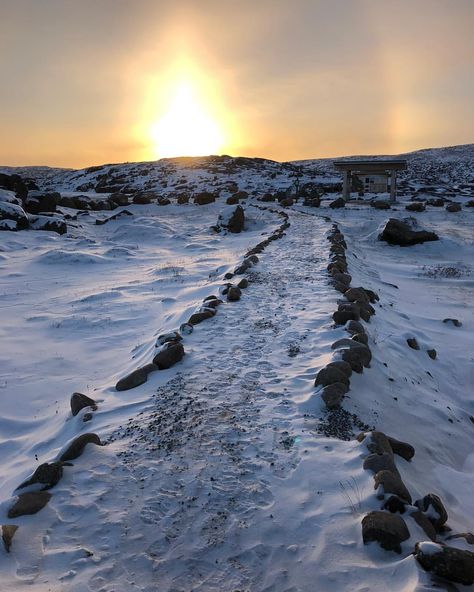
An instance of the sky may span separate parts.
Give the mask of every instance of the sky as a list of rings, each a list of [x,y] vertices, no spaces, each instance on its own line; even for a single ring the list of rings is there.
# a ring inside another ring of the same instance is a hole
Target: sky
[[[423,148],[471,143],[474,139],[474,0],[96,0],[0,0],[0,165],[46,165],[78,168],[103,163],[151,160],[164,156],[216,153],[272,158],[279,161],[356,154],[395,154]]]

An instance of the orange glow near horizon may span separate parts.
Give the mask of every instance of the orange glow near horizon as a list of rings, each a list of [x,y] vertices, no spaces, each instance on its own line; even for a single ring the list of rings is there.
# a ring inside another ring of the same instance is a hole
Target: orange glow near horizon
[[[142,145],[144,158],[151,159],[186,156],[202,156],[229,152],[237,147],[238,137],[230,109],[226,108],[215,80],[188,58],[181,57],[177,62],[159,75],[144,76],[142,84],[143,92],[143,106],[140,110],[140,121],[136,124],[135,135]]]

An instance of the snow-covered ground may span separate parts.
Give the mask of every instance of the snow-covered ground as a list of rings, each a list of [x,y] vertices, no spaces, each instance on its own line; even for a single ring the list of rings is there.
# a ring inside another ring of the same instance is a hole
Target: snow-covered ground
[[[411,518],[406,518],[411,535],[399,555],[362,542],[361,521],[366,512],[380,508],[371,474],[361,468],[366,447],[353,438],[362,429],[375,427],[416,447],[413,461],[396,460],[403,478],[415,500],[432,491],[445,501],[453,534],[474,530],[473,474],[474,396],[474,209],[451,213],[433,207],[413,216],[442,239],[409,248],[392,247],[376,239],[386,218],[408,216],[402,201],[393,211],[380,211],[356,202],[341,210],[296,207],[287,209],[291,225],[283,238],[270,244],[246,276],[250,282],[240,301],[221,304],[215,317],[199,325],[184,341],[185,359],[173,368],[151,374],[147,382],[136,389],[117,393],[113,385],[128,372],[151,361],[156,337],[186,321],[206,296],[219,293],[225,272],[232,271],[245,252],[282,223],[276,213],[246,205],[247,229],[238,235],[211,232],[224,203],[206,205],[126,206],[132,214],[99,226],[94,221],[109,216],[110,212],[91,212],[68,222],[68,234],[23,231],[0,234],[0,370],[2,478],[0,485],[0,522],[19,524],[10,554],[0,551],[3,590],[64,592],[240,591],[310,592],[390,590],[404,592],[436,590],[430,575],[421,570],[411,553],[415,543],[427,537]],[[362,375],[354,374],[339,417],[347,441],[331,437],[330,417],[313,385],[316,373],[332,358],[331,344],[348,333],[334,326],[331,316],[340,296],[327,282],[329,215],[345,234],[352,285],[374,289],[381,296],[367,329],[373,360]],[[82,432],[97,432],[107,446],[89,446],[53,489],[50,503],[36,515],[7,520],[14,490],[41,462],[52,461],[70,439]],[[68,399],[75,390],[91,396],[100,405],[90,422],[83,422],[85,410],[72,418]],[[421,350],[410,350],[405,339],[416,336]],[[462,327],[442,322],[444,318],[460,319]],[[251,174],[248,189],[258,182],[258,174]],[[425,350],[435,348],[438,359],[431,359]],[[461,538],[454,545],[473,550]]]

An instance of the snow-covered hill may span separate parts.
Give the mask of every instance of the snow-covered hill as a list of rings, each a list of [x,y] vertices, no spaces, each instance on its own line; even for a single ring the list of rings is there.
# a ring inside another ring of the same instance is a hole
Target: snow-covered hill
[[[2,169],[5,174],[19,174],[32,187],[61,193],[61,198],[83,196],[110,209],[111,195],[125,196],[125,206],[113,202],[114,211],[58,206],[40,218],[67,221],[67,232],[0,231],[0,446],[3,478],[0,482],[0,523],[5,544],[0,549],[1,589],[22,592],[150,592],[154,591],[365,592],[383,588],[396,592],[474,589],[438,578],[421,568],[413,553],[416,542],[432,553],[431,539],[462,551],[474,551],[474,504],[472,495],[474,415],[474,208],[466,205],[473,197],[474,145],[409,153],[409,169],[400,184],[399,201],[389,210],[378,210],[356,196],[346,207],[330,208],[340,182],[329,159],[284,164],[262,159],[215,157],[107,165],[80,171],[42,168]],[[363,466],[375,443],[355,436],[374,429],[414,446],[415,456],[393,459],[392,450],[383,452],[413,499],[397,498],[404,514],[383,509],[383,515],[399,518],[409,530],[398,552],[362,542],[363,517],[382,508],[390,496]],[[349,347],[367,340],[371,362],[353,372],[339,407],[327,409],[315,377]],[[377,239],[388,218],[402,219],[410,215],[440,239],[409,247],[393,246]],[[95,433],[104,446],[89,443],[70,465],[50,467],[55,476],[15,491],[42,464],[58,461],[74,438]],[[263,201],[267,192],[301,188],[309,182],[327,191],[319,207]],[[350,338],[349,324],[336,324],[333,312],[351,308],[346,286],[364,286],[360,307],[362,332]],[[215,226],[228,197],[239,202],[245,213],[244,232],[234,233]],[[36,490],[52,485],[39,495],[46,505],[37,513],[11,514],[19,493]],[[432,531],[439,516],[432,505],[421,511],[413,504],[430,492],[439,496],[447,511],[447,525]],[[440,196],[462,206],[459,212],[428,204],[418,213],[404,208],[424,196]],[[186,355],[167,368],[149,367],[156,354],[167,351],[163,338]],[[117,381],[144,367],[152,372],[134,388],[117,390]],[[6,211],[27,202],[12,188],[0,190]],[[72,414],[71,394],[80,392],[94,401]],[[203,206],[177,198],[206,192]],[[204,320],[192,329],[186,324],[197,312]],[[133,203],[133,198],[153,195],[148,204]],[[36,214],[24,215],[32,228]],[[408,347],[414,337],[419,349]]]

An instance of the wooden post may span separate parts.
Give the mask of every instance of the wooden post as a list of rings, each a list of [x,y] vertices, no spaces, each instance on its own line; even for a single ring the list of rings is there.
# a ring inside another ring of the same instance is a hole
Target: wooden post
[[[391,172],[390,191],[390,201],[395,203],[396,199],[396,183],[397,173],[395,169],[394,168]]]
[[[343,183],[343,197],[346,202],[349,198],[349,173],[351,173],[347,170],[344,170]]]

